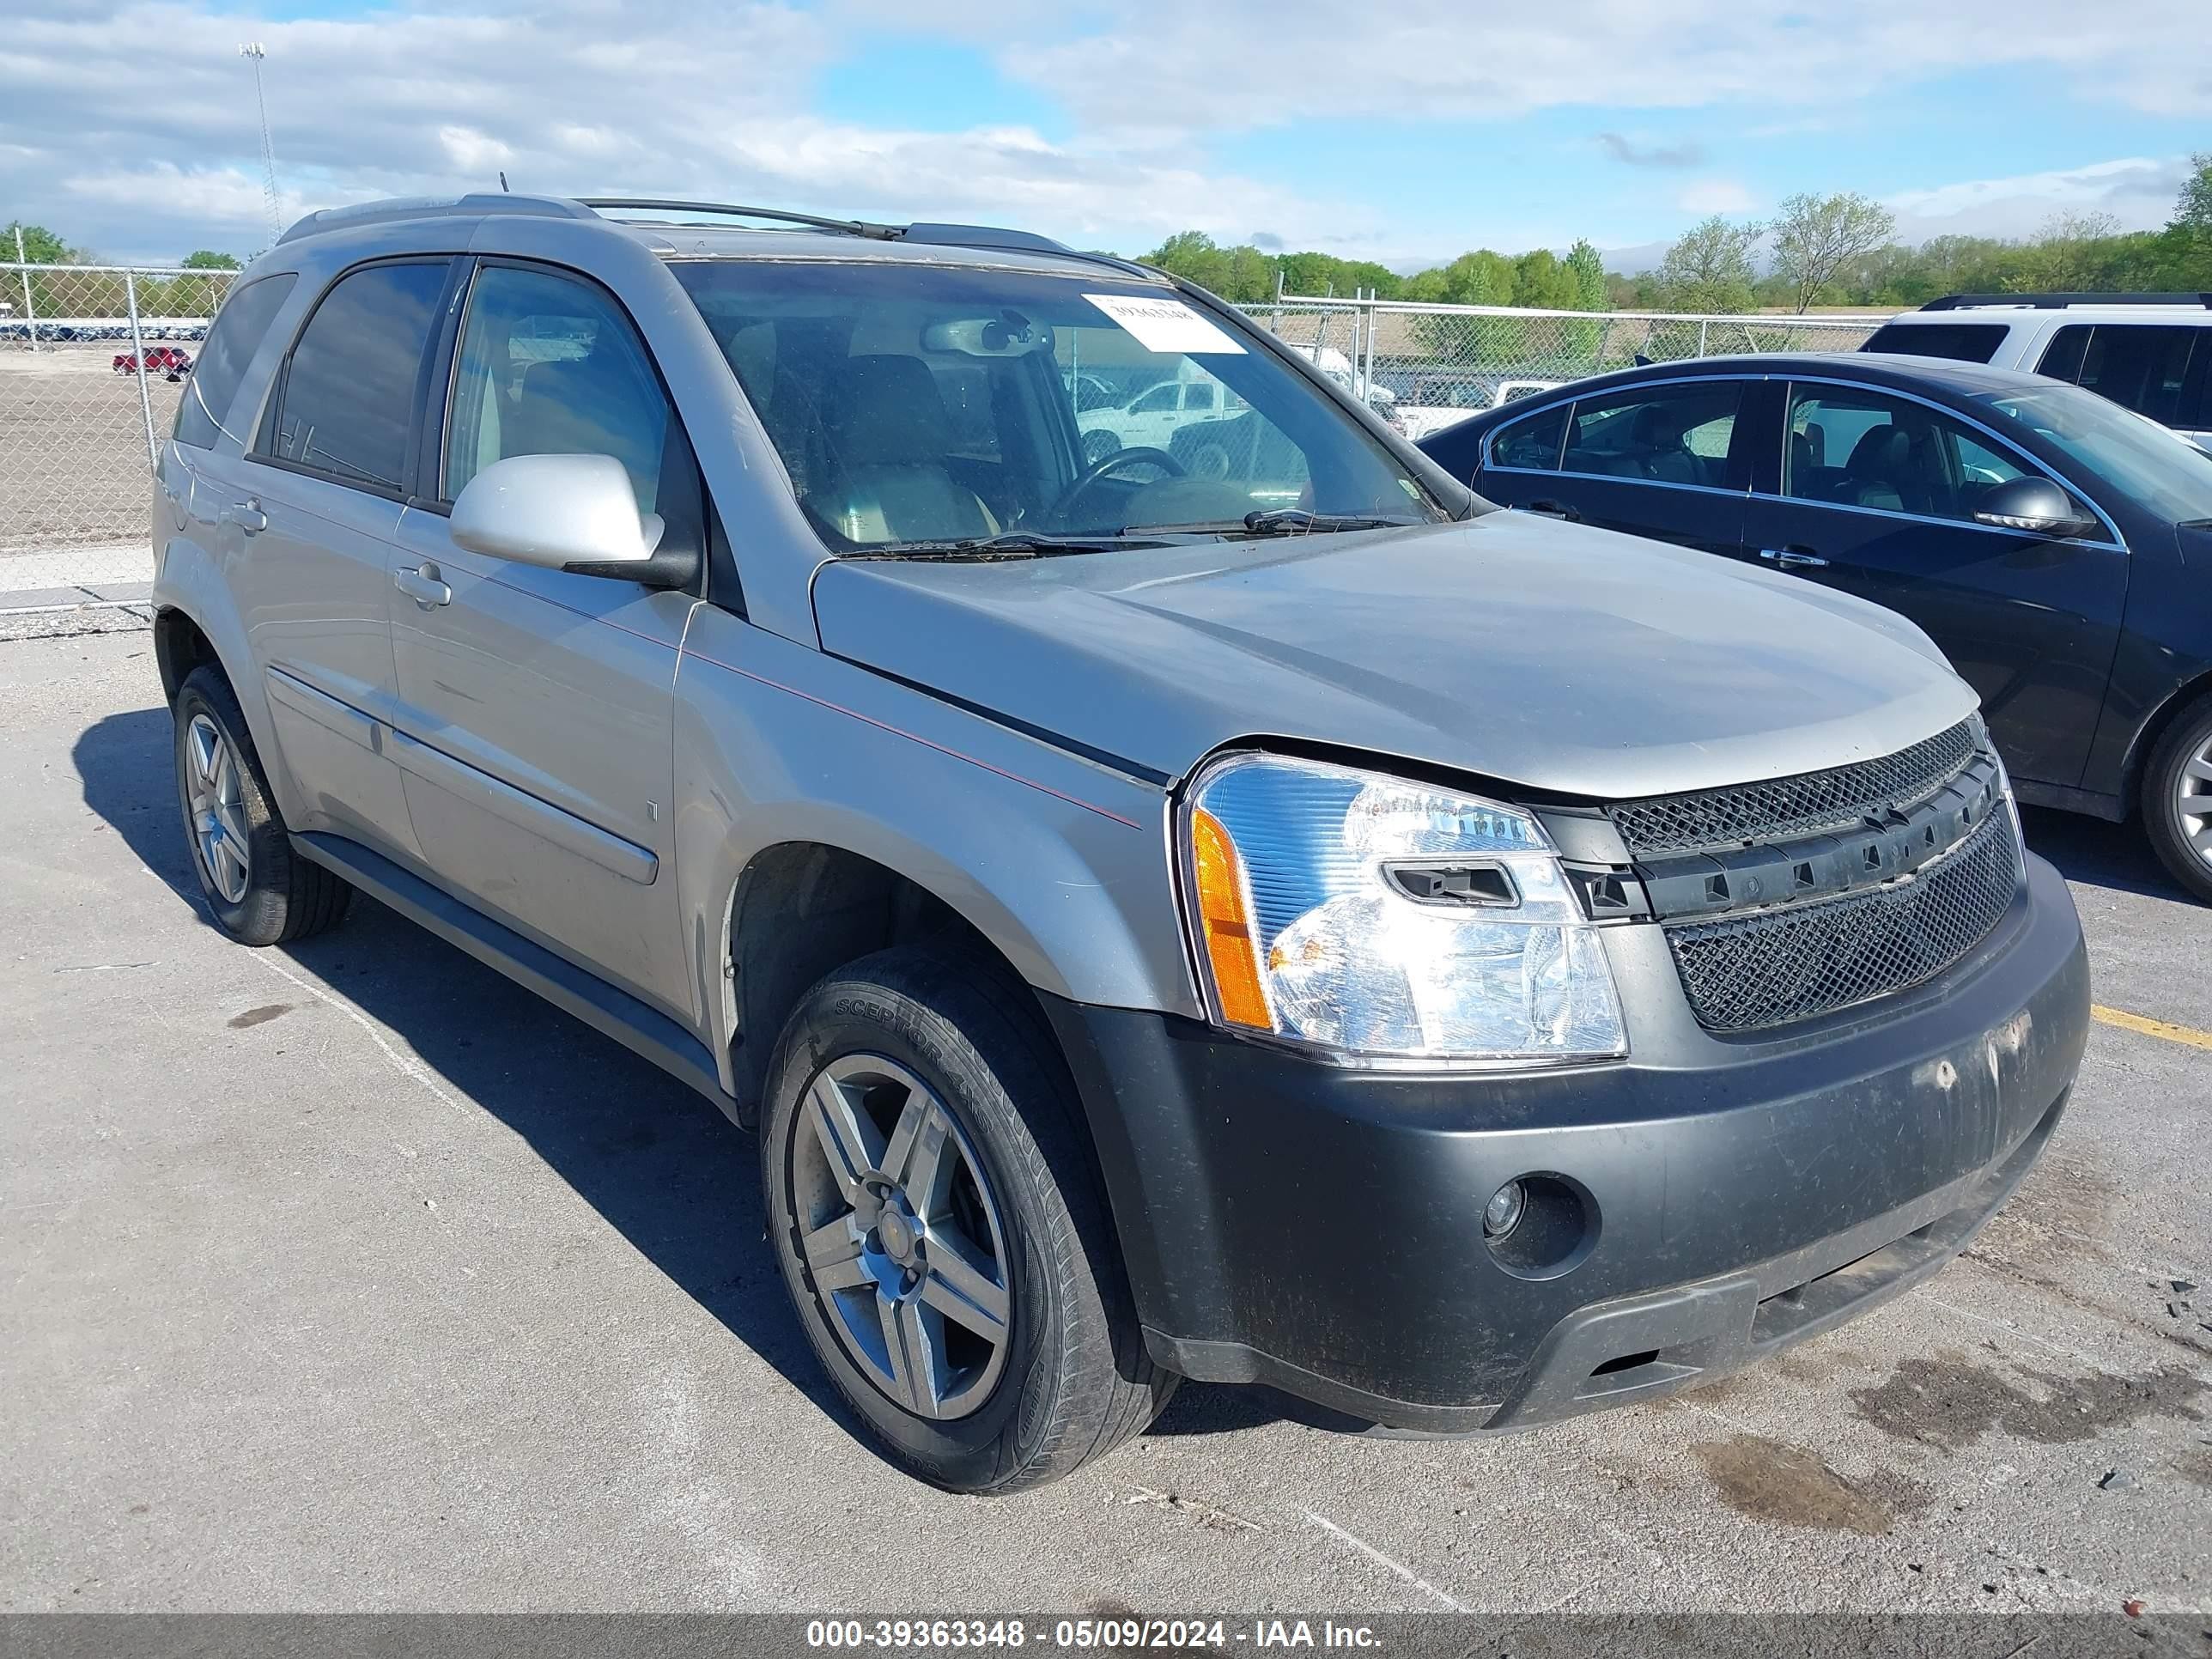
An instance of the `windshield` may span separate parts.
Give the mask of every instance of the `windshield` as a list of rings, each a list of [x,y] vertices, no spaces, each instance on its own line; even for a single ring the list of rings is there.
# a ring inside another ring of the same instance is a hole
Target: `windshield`
[[[1101,272],[1081,278],[931,264],[679,261],[672,267],[691,295],[787,468],[802,507],[830,547],[870,552],[1017,537],[1040,544],[1165,533],[1245,533],[1247,515],[1276,513],[1310,532],[1374,520],[1414,522],[1447,516],[1407,467],[1352,416],[1249,335],[1158,288]]]
[[[2179,522],[2212,519],[2212,455],[2164,428],[2096,394],[2072,386],[2054,384],[2021,393],[1984,397],[1980,401],[2002,418],[2033,432],[2160,517]]]

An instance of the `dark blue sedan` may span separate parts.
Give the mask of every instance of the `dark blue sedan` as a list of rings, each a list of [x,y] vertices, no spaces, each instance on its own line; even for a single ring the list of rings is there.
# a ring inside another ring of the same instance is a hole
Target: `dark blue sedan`
[[[2212,455],[2087,391],[2040,376],[1945,360],[1897,356],[1762,355],[1680,361],[1595,377],[1522,399],[1427,436],[1419,447],[1480,494],[1504,505],[1680,544],[1850,591],[1905,614],[1931,635],[1979,696],[2022,799],[2121,821],[2141,811],[2151,842],[2171,872],[2198,896],[2212,900]]]

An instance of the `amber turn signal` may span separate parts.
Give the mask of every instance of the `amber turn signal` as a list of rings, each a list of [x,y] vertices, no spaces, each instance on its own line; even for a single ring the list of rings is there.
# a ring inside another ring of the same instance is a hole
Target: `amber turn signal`
[[[1199,918],[1222,1018],[1229,1023],[1261,1030],[1274,1030],[1264,988],[1247,901],[1244,874],[1237,850],[1222,824],[1204,809],[1192,812],[1191,830]]]

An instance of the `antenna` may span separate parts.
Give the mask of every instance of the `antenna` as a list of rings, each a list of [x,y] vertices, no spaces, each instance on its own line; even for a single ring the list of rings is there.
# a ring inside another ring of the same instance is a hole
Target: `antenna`
[[[238,55],[252,62],[259,120],[261,151],[264,173],[264,190],[272,242],[281,237],[283,225],[271,137],[265,106],[261,67],[266,51],[262,42],[240,44]]]
[[[509,188],[506,173],[503,170],[500,170],[498,175],[501,193],[509,193]]]

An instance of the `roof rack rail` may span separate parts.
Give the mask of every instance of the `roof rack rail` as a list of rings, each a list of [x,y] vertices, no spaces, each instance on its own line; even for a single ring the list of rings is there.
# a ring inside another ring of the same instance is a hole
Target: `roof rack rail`
[[[392,198],[314,210],[300,218],[276,239],[279,244],[328,230],[423,218],[499,214],[533,216],[581,218],[591,216],[580,204],[564,198],[534,195],[472,191],[458,197],[427,197]]]
[[[782,210],[670,198],[584,198],[577,204],[597,212],[661,212],[757,220],[883,240],[900,240],[926,245],[1039,252],[1103,265],[1127,274],[1152,278],[1153,272],[1112,254],[1081,252],[1036,233],[1006,228],[921,221],[903,227],[888,223],[842,219]]]
[[[767,221],[877,240],[896,240],[904,234],[901,227],[857,220],[848,220],[769,208],[669,198],[577,198],[580,205],[602,215],[608,212],[658,211]]]
[[[1923,311],[1943,311],[1974,308],[2065,309],[2073,307],[2109,306],[2170,307],[2212,309],[2212,292],[2130,293],[2065,292],[2044,294],[1956,294],[1930,301],[1917,307]]]
[[[1112,254],[1077,251],[1042,234],[1012,228],[924,222],[904,226],[754,206],[672,198],[614,197],[572,198],[527,194],[472,192],[458,197],[397,198],[318,210],[298,220],[277,239],[281,243],[327,230],[428,217],[502,215],[592,219],[622,214],[659,214],[750,220],[884,241],[902,240],[927,245],[1038,252],[1104,266],[1127,275],[1156,280],[1158,273]],[[645,222],[671,224],[671,219]]]

